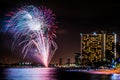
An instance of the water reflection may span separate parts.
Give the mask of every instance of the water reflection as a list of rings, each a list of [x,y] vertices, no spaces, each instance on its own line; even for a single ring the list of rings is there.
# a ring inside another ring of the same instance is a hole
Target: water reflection
[[[114,74],[111,76],[111,80],[120,80],[120,74]]]
[[[4,69],[0,68],[0,80],[120,80],[120,74],[95,74],[84,72],[77,71],[76,73],[76,71],[72,72],[68,72],[68,71],[62,69],[48,68],[2,68]]]
[[[56,80],[55,76],[55,72],[56,72],[54,68],[26,68],[28,69],[24,68],[14,68],[16,69],[11,68],[10,69],[6,69],[4,72],[6,73],[3,73],[7,76],[5,78],[8,80]]]

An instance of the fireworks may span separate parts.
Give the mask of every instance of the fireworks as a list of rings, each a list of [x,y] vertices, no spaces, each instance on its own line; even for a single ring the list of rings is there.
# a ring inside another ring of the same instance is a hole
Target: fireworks
[[[47,67],[53,55],[57,48],[57,46],[53,39],[56,35],[55,34],[56,31],[55,31],[57,27],[55,23],[55,15],[51,10],[44,7],[38,7],[38,8],[32,5],[28,6],[25,6],[19,9],[18,10],[15,14],[15,12],[11,12],[5,15],[11,17],[10,20],[7,21],[6,30],[6,31],[11,33],[13,35],[14,39],[12,47],[12,49],[15,49],[16,46],[22,46],[22,53],[24,53],[23,59],[24,58],[31,52],[35,55],[39,57],[41,62]]]

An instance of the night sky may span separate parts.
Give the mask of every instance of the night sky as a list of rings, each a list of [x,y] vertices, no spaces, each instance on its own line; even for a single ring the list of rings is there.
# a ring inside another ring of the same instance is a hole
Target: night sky
[[[32,5],[30,4],[37,6],[46,6],[46,7],[51,9],[56,15],[57,24],[59,28],[57,30],[55,41],[56,42],[58,46],[58,50],[56,51],[52,60],[51,63],[58,63],[59,59],[59,58],[63,58],[63,63],[66,63],[68,58],[70,58],[72,63],[73,61],[74,63],[74,53],[80,52],[80,33],[91,33],[96,31],[97,32],[103,30],[112,31],[118,34],[118,42],[119,40],[120,34],[119,30],[120,24],[120,4],[118,3],[107,3],[106,5],[106,2],[90,2],[84,1],[86,2],[80,2],[79,0],[75,0],[66,2],[63,0],[48,0],[50,1],[45,0],[41,1],[42,0],[1,0],[0,3],[0,44],[0,61],[3,62],[13,62],[20,61],[22,58],[19,57],[19,55],[17,56],[13,54],[12,53],[9,47],[11,44],[10,36],[7,35],[2,32],[2,28],[4,25],[5,14],[13,10],[13,11],[17,8],[21,7],[25,5]]]

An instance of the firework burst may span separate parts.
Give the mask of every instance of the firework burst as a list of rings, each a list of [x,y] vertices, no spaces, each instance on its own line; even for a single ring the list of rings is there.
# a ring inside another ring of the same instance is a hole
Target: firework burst
[[[51,10],[44,7],[38,7],[38,8],[32,5],[29,6],[25,6],[19,9],[18,10],[15,14],[15,12],[10,12],[7,14],[5,15],[10,17],[10,20],[6,21],[7,23],[7,25],[5,27],[7,32],[11,33],[13,35],[14,39],[12,46],[13,51],[16,47],[17,46],[22,46],[22,53],[24,53],[23,59],[24,58],[31,52],[35,55],[39,57],[40,61],[47,67],[53,55],[57,48],[57,46],[53,39],[56,35],[55,34],[56,31],[55,31],[57,27],[55,23],[55,15]]]

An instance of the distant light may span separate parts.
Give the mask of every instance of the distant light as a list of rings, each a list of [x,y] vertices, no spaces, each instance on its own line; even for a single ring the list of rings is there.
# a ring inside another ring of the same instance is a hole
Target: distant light
[[[82,35],[82,33],[79,34]]]
[[[112,33],[115,34],[115,32]]]
[[[96,32],[93,32],[94,35],[96,35]]]
[[[115,68],[114,64],[113,66],[112,64],[112,68]]]

